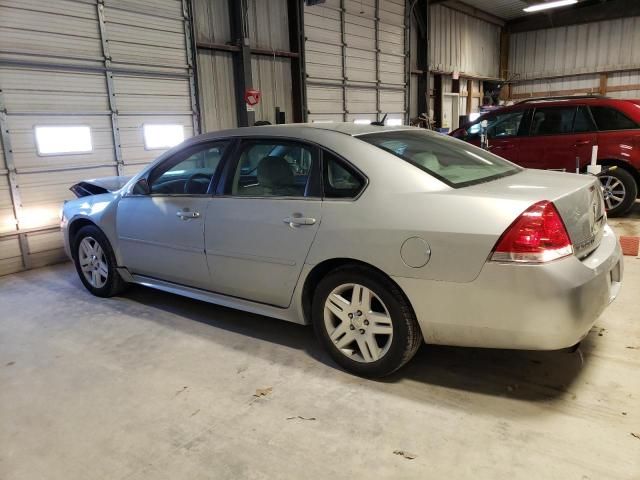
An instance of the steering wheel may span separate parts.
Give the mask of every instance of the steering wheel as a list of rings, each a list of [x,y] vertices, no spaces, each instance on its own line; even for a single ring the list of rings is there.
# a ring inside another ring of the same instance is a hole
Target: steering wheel
[[[184,193],[189,194],[193,192],[190,192],[191,184],[198,178],[202,178],[210,182],[211,178],[211,176],[207,174],[200,172],[192,174],[185,182],[184,187]]]

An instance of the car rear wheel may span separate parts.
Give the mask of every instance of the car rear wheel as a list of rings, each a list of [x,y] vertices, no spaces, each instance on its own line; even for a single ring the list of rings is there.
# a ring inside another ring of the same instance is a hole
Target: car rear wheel
[[[100,297],[110,297],[118,294],[126,287],[126,283],[122,279],[116,269],[115,256],[108,240],[101,230],[95,226],[89,225],[80,229],[75,237],[72,248],[74,263],[80,279],[85,287],[93,294]]]
[[[634,203],[637,196],[637,186],[635,180],[631,174],[619,167],[602,173],[599,177],[603,190],[604,201],[608,216],[613,217],[621,215],[627,212]]]
[[[361,267],[348,267],[333,271],[320,281],[314,296],[312,315],[316,335],[335,361],[345,369],[358,375],[369,377],[381,377],[390,374],[400,368],[414,356],[422,342],[422,334],[412,309],[407,300],[397,286],[388,279],[373,270]]]

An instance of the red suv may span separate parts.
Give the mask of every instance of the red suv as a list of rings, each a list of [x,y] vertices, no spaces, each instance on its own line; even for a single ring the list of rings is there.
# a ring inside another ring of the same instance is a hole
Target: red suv
[[[604,166],[614,166],[618,168],[606,170],[601,176],[606,207],[610,217],[622,214],[630,209],[638,195],[640,180],[640,100],[626,100],[592,96],[586,97],[573,96],[527,100],[490,112],[454,131],[451,135],[477,145],[480,141],[481,121],[487,120],[486,132],[490,151],[524,167],[540,169],[550,169],[571,172],[586,172],[586,166],[591,162],[592,146],[598,145],[597,163]]]

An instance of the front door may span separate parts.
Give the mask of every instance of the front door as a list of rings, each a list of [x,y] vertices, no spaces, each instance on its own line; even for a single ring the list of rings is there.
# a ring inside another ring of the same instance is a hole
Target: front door
[[[144,192],[136,189],[119,201],[117,216],[117,233],[123,262],[130,272],[176,283],[206,289],[209,284],[209,276],[204,249],[204,223],[208,207],[212,200],[209,190],[227,143],[222,141],[192,146],[178,153],[155,168],[144,181],[148,183],[148,191]]]
[[[205,229],[206,254],[210,275],[211,291],[285,308],[290,304],[295,286],[321,221],[322,210],[318,153],[315,147],[296,142],[272,139],[248,140],[242,143],[235,159],[231,158],[223,196],[216,197],[207,210]]]
[[[488,150],[495,154],[515,163],[519,163],[520,157],[520,142],[523,129],[526,128],[526,121],[527,109],[519,109],[517,110],[511,110],[491,114],[486,117],[487,123],[486,132],[488,139]],[[466,140],[480,147],[481,122],[479,121],[469,127],[468,134]]]

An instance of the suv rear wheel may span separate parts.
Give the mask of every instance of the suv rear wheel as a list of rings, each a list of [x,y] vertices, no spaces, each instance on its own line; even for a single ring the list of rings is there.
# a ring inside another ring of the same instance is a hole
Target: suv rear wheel
[[[599,177],[602,185],[605,204],[608,216],[613,217],[621,215],[627,212],[633,205],[637,196],[637,186],[635,180],[631,174],[622,168],[618,167],[602,173]]]

